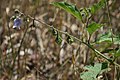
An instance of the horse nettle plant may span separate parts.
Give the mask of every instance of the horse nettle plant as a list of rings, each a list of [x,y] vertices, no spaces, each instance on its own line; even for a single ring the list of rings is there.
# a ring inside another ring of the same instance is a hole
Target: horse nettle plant
[[[98,76],[103,73],[109,71],[110,71],[110,65],[112,65],[116,66],[120,68],[120,65],[117,63],[116,63],[115,59],[119,57],[120,55],[119,56],[120,52],[120,49],[117,50],[113,49],[113,51],[114,55],[113,55],[112,54],[113,58],[109,58],[111,57],[105,55],[98,50],[94,47],[94,44],[105,42],[109,44],[109,43],[107,42],[111,42],[110,44],[113,44],[114,46],[115,42],[118,46],[120,43],[120,38],[115,35],[113,37],[113,33],[110,31],[112,34],[110,35],[102,35],[101,38],[100,36],[96,42],[91,42],[90,39],[93,33],[94,33],[99,29],[102,27],[104,27],[104,25],[91,20],[91,19],[97,11],[105,7],[106,5],[107,7],[108,0],[100,0],[99,2],[87,8],[83,8],[79,9],[73,4],[70,4],[66,2],[56,2],[50,3],[53,5],[62,9],[66,11],[75,17],[80,21],[83,23],[81,24],[85,24],[84,27],[87,33],[88,31],[89,35],[89,39],[86,41],[81,40],[78,38],[72,35],[71,35],[67,32],[66,32],[59,30],[53,26],[50,25],[39,19],[37,19],[29,15],[26,15],[18,10],[16,11],[15,12],[15,13],[24,15],[25,20],[26,19],[28,18],[32,20],[33,22],[33,26],[34,24],[35,26],[34,21],[38,21],[38,22],[43,24],[44,25],[48,28],[49,28],[51,32],[55,38],[55,40],[59,45],[61,44],[63,39],[61,35],[61,34],[65,34],[66,36],[66,41],[70,44],[76,42],[81,43],[85,45],[90,49],[94,51],[92,52],[95,52],[95,54],[99,59],[99,55],[102,59],[104,59],[106,60],[100,63],[94,63],[94,65],[85,66],[83,67],[85,71],[84,70],[81,74],[80,72],[80,78],[84,80],[94,80],[98,79]],[[15,17],[14,18],[14,23],[13,28],[18,28],[19,28],[19,30],[22,23],[21,18],[17,16]],[[18,53],[17,55],[19,55],[19,50]],[[27,32],[25,32],[24,37],[26,33]],[[117,56],[118,57],[115,57],[113,56]],[[23,38],[22,42],[24,40]],[[27,31],[28,27],[26,30]],[[109,12],[108,13],[109,15]],[[19,49],[20,51],[20,48]]]

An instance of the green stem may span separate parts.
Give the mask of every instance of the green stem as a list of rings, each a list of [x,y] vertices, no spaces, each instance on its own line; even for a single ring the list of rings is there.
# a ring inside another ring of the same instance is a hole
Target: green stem
[[[49,28],[53,28],[59,32],[63,34],[65,34],[80,42],[88,46],[91,49],[99,55],[111,63],[111,62],[120,67],[120,65],[115,62],[112,62],[112,60],[104,55],[100,52],[92,47],[91,45],[85,42],[84,42],[79,39],[77,37],[75,37],[67,33],[67,32],[64,32],[64,31],[59,30],[53,27],[54,27],[47,24],[44,22],[39,20],[37,20],[38,21],[41,23],[49,27]],[[36,19],[35,19],[36,20]]]
[[[111,36],[113,47],[113,51],[115,55],[115,52],[114,41],[113,36],[113,32],[111,20],[109,7],[108,1],[106,1],[106,5],[108,17],[108,22],[109,24],[108,25],[110,26],[110,30],[112,34]],[[114,70],[113,76],[114,74],[114,80],[116,79],[116,65],[118,65],[114,62],[116,61],[114,56],[113,54],[114,65],[115,63]]]
[[[86,42],[84,42],[76,37],[72,35],[69,34],[69,33],[59,30],[52,26],[48,24],[47,24],[43,21],[39,19],[36,19],[32,17],[29,15],[28,16],[29,18],[33,20],[38,21],[38,22],[43,24],[44,25],[49,28],[53,28],[54,29],[60,33],[70,36],[70,37],[79,42],[84,44],[94,51],[96,53],[102,57],[103,58],[107,60],[108,62],[113,63],[113,64],[118,66],[119,68],[120,66],[120,65],[115,62],[114,62],[109,58],[101,53],[101,52],[96,49],[92,48],[94,47],[92,46]],[[23,13],[19,11],[19,12],[23,14]],[[24,13],[24,15],[25,15],[25,14]]]
[[[54,27],[47,24],[43,21],[39,19],[34,19],[33,17],[29,16],[30,18],[35,20],[45,25],[50,28],[53,28],[60,33],[67,35],[71,37],[77,41],[78,41],[86,45],[87,46],[99,55],[103,58],[110,62],[111,63],[112,63],[120,67],[120,65],[115,62],[112,62],[112,60],[104,55],[100,52],[92,47],[91,45],[87,43],[82,41],[76,37],[73,36],[66,32],[59,30]]]

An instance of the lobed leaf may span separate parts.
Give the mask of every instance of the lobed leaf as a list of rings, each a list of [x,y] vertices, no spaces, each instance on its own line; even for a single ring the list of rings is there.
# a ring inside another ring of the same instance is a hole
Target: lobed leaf
[[[120,48],[119,48],[114,55],[116,58],[119,57],[120,57]]]
[[[87,32],[88,31],[91,36],[93,33],[94,32],[98,29],[103,26],[103,24],[99,24],[95,22],[94,22],[90,24],[89,24],[87,28]]]
[[[104,34],[100,34],[99,37],[96,42],[99,43],[106,41],[107,42],[111,42],[112,40],[111,35],[112,37],[112,33],[111,32],[107,32]]]
[[[57,43],[58,44],[60,45],[62,42],[62,38],[58,33],[55,40]]]
[[[120,46],[120,35],[116,35],[116,37],[114,39],[114,44],[119,44]]]
[[[95,4],[90,7],[91,9],[91,13],[93,14],[100,9],[104,7],[105,7],[105,5],[107,0],[101,0],[101,1]]]
[[[80,75],[81,79],[86,80],[96,80],[97,76],[98,75],[103,72],[107,70],[108,68],[108,63],[106,62],[102,63],[96,63],[93,67],[92,65],[86,66],[83,68],[88,71],[84,72],[83,71]]]
[[[82,20],[82,17],[79,11],[76,7],[75,5],[69,4],[65,2],[55,2],[51,3],[51,4],[65,10],[66,11],[71,14],[75,17],[79,19],[80,20]]]
[[[113,43],[112,42],[112,34],[109,30],[109,32],[107,32],[104,34],[99,35],[98,39],[97,39],[96,43],[107,42]],[[115,35],[114,34],[113,39],[114,44],[120,44],[120,36],[119,35]]]

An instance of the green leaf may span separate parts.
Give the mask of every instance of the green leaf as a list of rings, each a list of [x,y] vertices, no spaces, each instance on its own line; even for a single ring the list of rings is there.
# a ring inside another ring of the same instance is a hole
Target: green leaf
[[[91,72],[85,72],[80,74],[81,79],[86,80],[95,80],[96,79],[94,75],[93,77],[94,74]]]
[[[112,42],[112,38],[113,36],[113,40],[114,44],[120,44],[120,35],[116,35],[112,36],[112,34],[109,30],[109,32],[107,32],[104,34],[100,34],[97,40],[96,39],[96,43],[107,42],[113,43]]]
[[[62,42],[62,38],[58,33],[55,40],[57,43],[58,44],[60,45]]]
[[[96,77],[98,73],[100,73],[102,65],[98,63],[93,66],[89,65],[91,66],[85,66],[84,69],[89,70],[91,73],[92,71],[92,75],[93,73]]]
[[[119,57],[120,57],[120,48],[119,48],[114,55],[116,58]]]
[[[94,32],[98,29],[104,25],[102,24],[98,24],[94,22],[90,24],[89,24],[87,28],[87,32],[88,31],[91,36],[93,33]]]
[[[86,80],[96,80],[98,74],[99,75],[101,73],[102,73],[107,70],[108,70],[108,63],[106,62],[102,63],[96,63],[93,67],[92,65],[86,66],[83,68],[88,71],[84,72],[83,71],[80,75],[81,79]]]
[[[114,39],[114,44],[119,44],[120,46],[120,35],[116,35],[116,37]]]
[[[75,5],[69,4],[65,2],[55,2],[51,3],[51,4],[65,10],[66,11],[71,14],[75,17],[80,20],[82,20],[82,17],[79,11]]]
[[[109,31],[109,32],[104,33],[106,34],[100,34],[99,37],[96,42],[98,43],[105,42],[111,42],[112,40],[111,35],[112,37],[112,33]]]
[[[91,13],[93,13],[93,14],[100,9],[104,7],[105,7],[106,1],[108,0],[101,0],[101,1],[95,4],[90,7],[91,9]]]

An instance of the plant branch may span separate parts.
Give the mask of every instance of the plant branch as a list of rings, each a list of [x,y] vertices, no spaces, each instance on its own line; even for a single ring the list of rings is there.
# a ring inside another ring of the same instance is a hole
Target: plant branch
[[[110,26],[110,30],[112,34],[111,39],[112,37],[112,43],[114,44],[113,36],[113,32],[111,20],[109,7],[108,1],[106,1],[106,5],[108,18],[108,22],[109,24],[108,25]],[[115,47],[113,45],[114,52],[115,54]]]
[[[48,28],[53,28],[54,30],[58,31],[58,32],[69,36],[75,40],[86,45],[86,46],[88,46],[90,49],[92,49],[93,51],[109,62],[114,64],[114,65],[117,65],[118,67],[120,67],[120,65],[115,62],[114,62],[111,59],[104,55],[96,49],[94,49],[92,45],[89,44],[88,43],[81,40],[76,37],[75,36],[71,35],[69,33],[57,29],[55,27],[52,26],[39,19],[36,19],[29,15],[26,15],[27,16],[31,19],[37,21],[48,27]],[[19,11],[21,13],[23,14],[23,13]],[[25,15],[25,14],[24,15]]]

